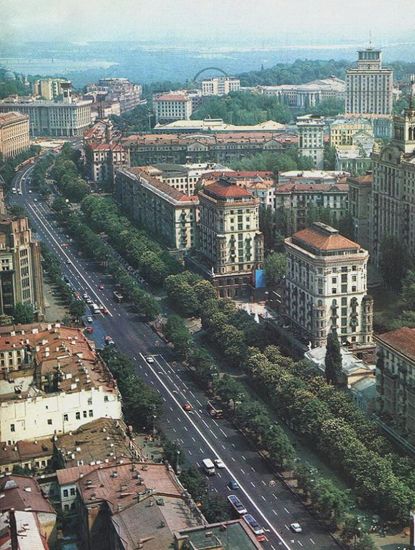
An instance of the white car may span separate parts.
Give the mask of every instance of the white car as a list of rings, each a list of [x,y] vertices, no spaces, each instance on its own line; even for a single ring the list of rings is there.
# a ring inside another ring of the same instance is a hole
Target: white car
[[[86,293],[83,294],[83,299],[85,299],[85,300],[89,298],[89,295]]]
[[[37,202],[39,200],[36,198],[34,198],[34,202]]]
[[[214,462],[215,466],[219,469],[221,469],[225,468],[225,466],[224,462],[220,459],[215,459]]]
[[[21,190],[19,190],[18,193],[20,195],[22,195],[23,194]]]
[[[29,190],[28,193],[31,194],[32,194],[32,190]]]
[[[87,317],[87,322],[90,323],[94,322],[93,321],[92,317],[90,316]]]
[[[151,356],[147,356],[146,359],[147,362],[150,363],[154,363],[154,358]]]
[[[292,523],[291,525],[290,523],[290,528],[296,533],[300,533],[302,532],[302,528],[300,524],[298,523]]]

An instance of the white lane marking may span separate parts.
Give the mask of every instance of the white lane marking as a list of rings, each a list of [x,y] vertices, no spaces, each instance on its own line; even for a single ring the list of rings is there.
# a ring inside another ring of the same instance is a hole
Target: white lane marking
[[[303,545],[298,539],[297,543],[298,542],[300,546],[304,546]]]
[[[310,538],[310,542],[311,541],[313,545],[315,545],[315,541],[314,543],[313,539]]]
[[[195,442],[196,441],[194,437],[192,435],[192,440]]]
[[[271,495],[276,499],[278,500],[278,498],[275,494]]]
[[[188,449],[188,453],[192,456],[192,452],[189,450]]]
[[[217,471],[217,475],[220,479],[222,477],[220,473],[218,472]]]
[[[203,406],[201,402],[198,400],[197,399],[197,403],[202,407]]]
[[[277,517],[278,513],[273,509],[272,510],[272,511]]]
[[[215,439],[219,439],[218,438],[214,432],[210,429],[209,430],[211,433],[215,438]]]
[[[251,469],[254,473],[255,471],[254,467],[251,467]]]
[[[287,510],[288,509],[284,507],[284,509],[288,514],[291,513]]]
[[[227,438],[228,437],[226,433],[220,428],[221,433]]]
[[[246,459],[244,455],[241,455],[242,458],[245,462],[246,460]]]
[[[245,476],[245,473],[243,469],[241,467],[240,470]]]
[[[261,497],[265,502],[266,500],[266,499],[262,494]]]
[[[263,480],[261,480],[264,485],[266,485],[266,482]]]
[[[210,449],[213,454],[220,458],[220,455],[215,448],[205,436],[201,430],[196,424],[193,419],[182,410],[179,402],[173,393],[167,386],[165,382],[150,365],[150,367],[154,375],[159,381],[159,382],[169,394],[172,400],[174,401],[181,411],[184,416],[185,414],[188,421],[193,427],[200,437]],[[225,468],[228,472],[238,484],[241,491],[250,502],[257,512],[263,519],[285,547],[289,550],[291,550],[291,548],[280,535],[271,522],[265,515],[237,478],[225,464]],[[144,358],[140,352],[140,355]]]
[[[222,443],[222,447],[225,451],[226,448]]]
[[[212,420],[216,426],[220,426],[219,425],[213,418]]]

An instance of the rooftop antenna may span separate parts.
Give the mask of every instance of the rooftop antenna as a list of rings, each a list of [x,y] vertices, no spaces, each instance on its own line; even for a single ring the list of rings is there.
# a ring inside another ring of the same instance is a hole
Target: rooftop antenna
[[[411,75],[410,80],[410,87],[409,106],[409,110],[412,111],[413,109],[413,91],[414,79],[414,75]]]
[[[372,47],[372,33],[370,29],[369,34],[369,47]]]

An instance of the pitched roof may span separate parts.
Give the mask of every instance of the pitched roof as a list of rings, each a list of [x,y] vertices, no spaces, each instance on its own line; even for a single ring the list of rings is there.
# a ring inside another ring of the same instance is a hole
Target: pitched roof
[[[407,356],[412,360],[415,361],[415,328],[404,327],[376,336],[375,338],[382,343],[383,342],[394,348],[399,352]]]
[[[194,202],[199,199],[195,196],[191,196],[187,195],[167,184],[150,175],[148,172],[139,167],[130,167],[123,170],[129,172],[139,178],[146,183],[159,190],[164,194],[177,201],[184,202]]]
[[[246,197],[253,198],[252,194],[242,187],[226,182],[222,180],[220,180],[215,183],[209,185],[205,188],[205,192],[210,195],[220,198],[239,198]]]
[[[346,238],[339,234],[338,230],[320,222],[314,222],[312,226],[296,233],[292,237],[292,242],[295,244],[304,244],[315,249],[328,251],[339,250],[355,250],[360,248],[360,245]]]
[[[295,183],[284,183],[276,186],[275,191],[277,193],[293,193],[298,192],[302,193],[331,192],[347,193],[349,188],[348,184],[344,183],[311,183],[313,184],[305,183]]]
[[[49,502],[44,496],[38,482],[33,478],[29,476],[11,475],[0,477],[0,511],[10,510],[11,508],[22,511],[30,509],[36,512],[41,512],[57,514]]]
[[[154,99],[156,101],[181,101],[185,102],[191,100],[187,96],[178,94],[164,94]]]

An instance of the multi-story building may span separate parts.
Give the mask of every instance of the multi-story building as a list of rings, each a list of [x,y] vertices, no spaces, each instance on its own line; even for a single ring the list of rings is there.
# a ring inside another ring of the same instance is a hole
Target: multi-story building
[[[299,141],[299,155],[313,158],[315,166],[319,169],[323,169],[324,157],[324,129],[325,123],[323,117],[316,115],[307,115],[297,117],[297,126]]]
[[[223,76],[221,77],[215,77],[203,79],[201,84],[202,94],[205,95],[223,95],[227,94],[232,91],[238,91],[240,88],[240,80],[235,77]]]
[[[124,165],[128,164],[128,157],[126,149],[120,145],[108,143],[103,143],[101,144],[90,144],[85,147],[85,164],[87,176],[91,181],[101,183],[105,182],[114,183],[114,178],[115,168]]]
[[[291,146],[294,140],[286,141],[283,136],[265,133],[231,133],[229,134],[204,135],[156,134],[133,135],[122,139],[122,145],[128,149],[132,165],[139,166],[152,165],[160,163],[186,164],[191,163],[206,163],[211,162],[226,165],[249,156],[265,152],[282,152],[286,146]]]
[[[278,184],[275,189],[275,196],[273,208],[278,212],[283,208],[287,217],[288,229],[290,234],[305,228],[308,226],[308,216],[312,204],[318,209],[328,208],[333,219],[337,221],[346,216],[348,209],[348,184],[344,183],[331,184],[321,183],[315,184],[299,183]]]
[[[371,213],[372,203],[372,174],[369,173],[365,175],[357,177],[349,177],[347,180],[349,188],[348,199],[348,211],[353,218],[354,234],[354,240],[360,244],[365,250],[372,250],[371,239],[371,221],[372,217]]]
[[[62,89],[61,84],[69,82],[65,79],[59,78],[42,78],[40,79],[36,79],[32,82],[31,86],[33,95],[42,97],[44,99],[49,101],[54,99],[62,94]]]
[[[118,103],[121,114],[132,110],[138,105],[146,103],[146,100],[141,100],[142,91],[142,87],[143,86],[131,83],[128,79],[124,78],[109,77],[107,78],[100,79],[98,84],[88,84],[86,87],[86,93],[85,97],[93,99],[96,102]]]
[[[393,69],[382,66],[382,54],[381,50],[370,47],[358,51],[358,58],[357,67],[353,67],[346,70],[346,97],[345,112],[353,114],[378,114],[389,115],[392,113],[393,101]]]
[[[343,100],[345,97],[345,82],[337,77],[333,76],[326,79],[318,80],[303,84],[297,85],[259,86],[253,90],[265,95],[277,96],[287,102],[289,106],[298,109],[305,109],[312,107],[325,100],[333,98]]]
[[[14,111],[0,114],[0,152],[4,159],[15,156],[24,151],[28,150],[30,146],[29,127],[29,118],[27,115]]]
[[[33,237],[29,225],[28,218],[18,218],[0,213],[0,261],[1,265],[0,278],[0,314],[12,315],[14,307],[19,303],[31,305],[37,318],[42,320],[44,313],[43,278],[41,262],[40,245]],[[0,198],[0,203],[4,204],[1,196]]]
[[[158,239],[162,240],[163,244],[173,249],[185,251],[196,244],[196,228],[198,217],[198,197],[187,195],[154,177],[139,167],[130,168],[117,168],[115,181],[116,193],[120,200],[124,209],[136,220]]]
[[[19,440],[36,440],[40,438],[50,437],[78,429],[83,424],[102,417],[122,418],[121,399],[117,386],[108,368],[97,358],[93,342],[88,341],[81,329],[63,327],[56,325],[25,325],[19,330],[12,327],[3,328],[0,337],[0,368],[3,373],[3,378],[0,382],[0,440],[12,445]]]
[[[319,222],[314,222],[311,227],[298,232],[284,241],[287,258],[286,279],[284,301],[284,314],[301,332],[303,338],[310,341],[313,346],[326,346],[328,332],[336,331],[342,343],[348,343],[353,347],[371,344],[372,337],[373,300],[367,293],[367,266],[369,254],[356,243],[340,235],[338,230]]]
[[[270,120],[253,125],[236,125],[224,123],[223,119],[207,118],[202,120],[178,120],[165,124],[157,124],[154,128],[154,132],[159,133],[207,133],[211,134],[222,133],[270,133],[275,134],[284,132],[287,127],[283,124]]]
[[[187,94],[178,92],[168,92],[154,97],[153,104],[156,124],[160,122],[170,122],[178,120],[189,120],[193,111],[192,100]]]
[[[379,151],[372,154],[373,168],[372,209],[372,254],[375,264],[379,264],[382,243],[385,238],[391,236],[396,238],[399,242],[404,243],[407,250],[410,254],[415,254],[415,110],[411,105],[402,115],[394,117],[393,138],[391,143]]]
[[[364,174],[372,169],[372,159],[369,152],[359,145],[341,145],[336,147],[336,159],[335,161],[337,170],[347,172],[354,176],[356,176]]]
[[[63,95],[63,100],[58,102],[13,96],[0,101],[0,112],[5,113],[12,111],[18,111],[29,116],[30,124],[30,132],[32,136],[42,135],[57,136],[81,136],[91,123],[91,107],[92,101],[85,101],[72,98],[68,83],[61,83],[61,87]]]
[[[372,125],[369,120],[360,117],[346,119],[346,118],[337,119],[330,124],[330,146],[334,147],[354,144],[353,137],[360,132],[363,131],[374,140],[374,135]]]
[[[279,172],[278,175],[278,183],[316,184],[323,183],[327,184],[340,183],[344,183],[346,178],[349,174],[346,172],[337,171],[309,170],[304,171],[300,170],[291,170],[293,171]]]
[[[209,278],[218,291],[218,295],[222,297],[234,297],[246,295],[251,291],[252,274],[258,269],[262,269],[263,259],[263,236],[259,229],[259,200],[244,188],[221,178],[219,181],[207,186],[199,193],[200,211],[200,217],[198,237],[198,251],[201,261],[196,264],[205,277]]]
[[[113,125],[111,120],[97,120],[93,125],[85,131],[83,137],[83,143],[84,147],[89,145],[108,144],[113,142]]]

